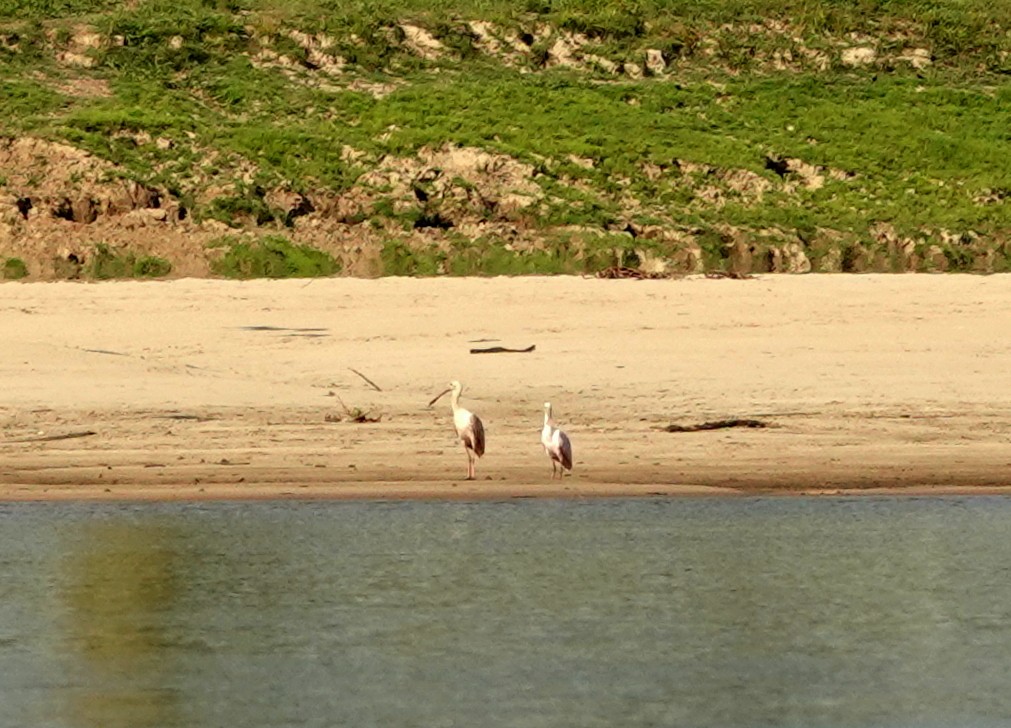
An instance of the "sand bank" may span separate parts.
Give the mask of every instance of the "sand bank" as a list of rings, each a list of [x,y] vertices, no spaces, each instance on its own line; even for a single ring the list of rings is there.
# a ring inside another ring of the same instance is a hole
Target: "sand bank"
[[[461,498],[782,492],[1005,492],[1011,478],[1011,276],[925,275],[809,275],[730,280],[611,281],[575,278],[427,279],[259,281],[181,280],[162,282],[0,284],[0,500],[81,498],[165,499],[310,497],[357,498]],[[446,398],[430,409],[425,404],[454,377],[465,383],[464,403],[484,419],[489,443],[475,482],[465,482],[466,460],[453,435]],[[541,406],[548,399],[575,446],[573,477],[551,483],[549,463],[539,445]],[[731,418],[757,418],[769,426],[671,434],[658,428]],[[347,406],[382,418],[376,423],[337,421]],[[471,354],[470,348],[531,346],[533,353]],[[65,439],[37,439],[84,432],[95,434]]]

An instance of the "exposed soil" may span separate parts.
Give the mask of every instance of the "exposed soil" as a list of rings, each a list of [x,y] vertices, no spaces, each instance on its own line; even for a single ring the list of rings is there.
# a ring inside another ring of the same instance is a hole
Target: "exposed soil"
[[[590,169],[600,161],[579,157],[537,160],[537,165],[481,149],[449,145],[421,148],[415,156],[375,158],[346,146],[343,161],[362,172],[352,187],[339,192],[293,181],[258,191],[264,211],[234,213],[226,224],[207,212],[256,178],[256,159],[197,147],[195,141],[119,131],[114,135],[140,147],[167,151],[180,144],[197,159],[170,190],[131,182],[127,171],[72,146],[33,137],[0,138],[0,263],[12,257],[25,263],[30,280],[74,279],[84,275],[98,245],[119,253],[163,258],[172,265],[171,277],[207,277],[220,250],[211,244],[225,235],[255,238],[278,233],[336,256],[347,274],[368,277],[384,273],[379,251],[392,238],[412,249],[453,255],[453,245],[466,239],[516,252],[543,250],[560,235],[628,235],[641,272],[673,276],[703,272],[715,254],[719,266],[736,272],[943,271],[954,268],[988,272],[1006,265],[1008,241],[982,238],[967,230],[925,230],[917,239],[900,235],[887,224],[874,225],[869,238],[832,230],[761,230],[722,226],[714,253],[713,232],[662,222],[644,226],[633,221],[655,217],[645,193],[604,193],[576,175],[565,175],[565,164]],[[558,66],[589,74],[599,83],[627,82],[650,76],[669,79],[700,64],[711,72],[738,73],[727,52],[746,48],[748,73],[784,73],[841,68],[863,73],[900,68],[922,70],[937,62],[921,30],[891,23],[878,38],[854,33],[820,39],[814,48],[804,29],[781,20],[711,27],[702,35],[673,25],[663,37],[680,38],[661,47],[631,46],[622,57],[605,58],[598,36],[549,25],[531,13],[515,27],[484,20],[458,19],[433,29],[402,21],[376,30],[390,54],[442,73],[441,63],[458,59],[453,37],[476,53],[531,72]],[[768,174],[677,160],[644,163],[638,173],[668,190],[676,189],[689,209],[762,204],[768,197],[854,183],[861,171],[818,166],[790,156],[763,151]],[[294,29],[248,16],[242,53],[255,65],[279,70],[291,83],[332,90],[352,89],[384,97],[402,83],[394,71],[379,81],[342,56],[365,41]],[[38,70],[36,79],[71,97],[111,96],[110,82],[100,73],[103,54],[124,48],[125,39],[82,22],[54,23],[37,42],[59,65],[52,78]],[[575,230],[541,224],[554,199],[537,177],[550,167],[553,185],[568,186],[619,210],[616,220],[600,227]],[[993,188],[975,196],[978,205],[1005,204],[1006,190]],[[17,54],[25,40],[11,27],[0,33],[6,51]],[[188,42],[180,35],[160,41],[178,51]]]
[[[636,264],[644,274],[683,275],[706,271],[699,230],[627,222],[621,229],[542,227],[531,223],[544,197],[533,167],[502,154],[453,145],[421,149],[417,157],[387,157],[362,162],[372,166],[346,193],[297,193],[283,187],[263,191],[263,199],[272,211],[272,220],[262,224],[251,218],[231,226],[212,218],[196,222],[190,210],[167,190],[148,187],[122,178],[114,165],[66,144],[27,137],[0,139],[0,167],[4,172],[0,193],[0,259],[16,258],[26,262],[31,280],[62,280],[83,277],[99,245],[118,253],[164,258],[172,265],[171,277],[207,277],[222,248],[213,244],[224,236],[252,239],[277,233],[335,256],[347,274],[368,277],[384,273],[379,255],[385,242],[395,238],[416,249],[437,250],[452,256],[454,240],[482,240],[517,251],[544,249],[544,241],[560,234],[576,236],[571,244],[579,255],[579,240],[617,232],[648,243],[635,250]],[[899,236],[889,224],[872,226],[870,241],[824,229],[811,240],[780,230],[746,230],[724,225],[720,233],[727,268],[734,273],[930,270],[945,271],[953,264],[949,250]],[[646,176],[669,175],[692,187],[700,203],[721,207],[730,198],[758,203],[774,183],[747,170],[727,170],[684,162],[665,168],[652,166],[642,171]],[[808,165],[799,160],[770,158],[767,163],[782,178],[778,188],[819,187],[826,178],[846,180],[852,173]],[[1004,242],[939,231],[939,239],[973,261],[973,269],[986,273],[1002,254]],[[393,213],[415,217],[414,229],[405,231],[399,222],[373,214],[378,201],[391,206]],[[231,189],[209,187],[200,192],[205,203]],[[347,147],[344,154],[351,160],[361,160],[361,153]]]

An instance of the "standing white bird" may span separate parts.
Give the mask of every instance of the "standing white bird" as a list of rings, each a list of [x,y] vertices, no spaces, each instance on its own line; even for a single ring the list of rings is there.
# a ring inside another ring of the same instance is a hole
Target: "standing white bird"
[[[564,432],[555,426],[552,417],[552,405],[547,401],[544,405],[544,423],[541,435],[541,441],[546,453],[552,461],[552,479],[554,479],[556,470],[560,479],[564,476],[564,470],[572,470],[572,450],[570,440]]]
[[[447,389],[435,397],[429,404],[430,406],[447,393],[452,392],[451,403],[454,425],[458,436],[465,449],[468,459],[468,469],[467,480],[475,480],[475,472],[476,460],[484,454],[485,448],[485,435],[482,421],[474,414],[459,405],[459,399],[463,388],[459,381],[452,381]]]

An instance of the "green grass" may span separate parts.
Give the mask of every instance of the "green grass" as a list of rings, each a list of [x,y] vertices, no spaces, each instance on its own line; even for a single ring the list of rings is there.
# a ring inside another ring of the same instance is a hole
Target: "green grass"
[[[94,248],[92,255],[87,259],[82,271],[86,277],[101,280],[128,278],[155,278],[169,275],[172,267],[168,260],[155,256],[140,256],[130,251],[122,251],[103,243],[97,243]]]
[[[3,259],[2,269],[0,267],[0,277],[6,280],[18,280],[27,277],[29,272],[26,264],[21,258],[13,257]]]
[[[725,262],[710,232],[727,225],[756,232],[773,228],[810,240],[820,228],[865,241],[874,224],[889,223],[899,234],[928,240],[939,231],[970,232],[1000,248],[1010,231],[1006,201],[1011,185],[1011,0],[985,4],[961,0],[532,0],[381,0],[377,2],[325,0],[143,0],[134,6],[98,0],[0,0],[0,137],[27,134],[69,142],[115,164],[116,175],[170,191],[200,220],[212,219],[274,235],[292,221],[268,202],[267,190],[286,188],[313,198],[339,197],[356,189],[362,174],[384,159],[415,156],[420,148],[456,143],[504,154],[534,166],[542,200],[521,213],[488,215],[538,232],[546,249],[522,254],[506,250],[491,236],[463,240],[452,230],[432,252],[392,238],[381,253],[384,270],[407,274],[578,271],[583,263],[552,247],[558,229],[573,225],[605,231],[632,222],[695,231],[711,266]],[[617,62],[642,62],[646,48],[662,49],[671,66],[668,75],[637,80],[593,70],[540,69],[536,54],[514,66],[480,53],[466,20],[492,20],[502,33],[529,33],[534,46],[547,53],[555,37],[535,39],[540,27],[587,37],[587,51]],[[369,225],[405,230],[422,215],[441,214],[436,202],[410,209],[379,190],[371,201]],[[88,51],[96,64],[88,69],[58,64],[54,57],[84,22],[107,41]],[[854,34],[876,38],[882,63],[868,68],[843,68],[836,55]],[[316,66],[313,54],[290,34],[295,30],[329,37],[327,52],[346,61],[344,72],[331,76]],[[409,51],[399,22],[425,27],[446,46],[442,57],[428,61]],[[823,186],[809,189],[797,175],[780,176],[766,164],[769,157],[797,159],[825,169]],[[274,241],[238,254],[231,270],[276,270],[267,261],[294,255]],[[728,187],[725,176],[750,172],[767,187],[760,196]],[[895,57],[913,47],[928,48],[934,63],[919,71]],[[107,83],[109,96],[71,95],[75,77]],[[808,51],[835,53],[826,70],[805,59]],[[391,92],[377,98],[351,84],[391,84]],[[946,253],[950,268],[972,267],[961,249]],[[774,53],[790,53],[795,66],[779,71],[771,62]],[[346,145],[364,154],[357,161],[345,156]],[[168,144],[136,143],[141,134]]]
[[[386,242],[381,251],[382,273],[388,276],[434,276],[445,272],[446,253],[436,250],[412,250],[410,246],[402,241],[394,239]]]
[[[23,129],[30,130],[40,124],[44,124],[45,120],[55,114],[68,105],[67,101],[62,95],[38,82],[29,80],[0,78],[0,118],[5,119],[4,132],[9,134]]]
[[[381,256],[384,275],[399,276],[512,276],[534,274],[586,274],[617,265],[628,265],[635,256],[635,243],[627,235],[564,233],[549,236],[538,248],[518,249],[501,240],[493,239],[470,240],[456,235],[446,250],[433,247],[413,247],[400,240],[389,240],[383,248]],[[638,246],[662,252],[657,245],[646,242]]]
[[[121,3],[110,0],[0,0],[0,18],[20,18],[40,20],[45,19],[74,17],[113,9]]]
[[[64,118],[69,139],[154,181],[185,188],[184,181],[163,179],[154,169],[173,169],[162,154],[111,137],[115,132],[130,131],[181,138],[196,128],[197,142],[239,159],[256,160],[263,186],[296,179],[304,187],[349,188],[361,170],[341,159],[340,143],[390,154],[409,155],[420,147],[452,143],[483,147],[531,161],[545,158],[560,161],[545,171],[542,184],[567,175],[588,181],[603,194],[574,214],[570,205],[579,195],[553,186],[568,214],[550,213],[545,223],[598,224],[609,217],[606,200],[620,191],[617,183],[628,177],[643,197],[672,205],[657,212],[682,224],[732,212],[677,209],[677,186],[650,188],[639,172],[642,163],[668,163],[676,159],[750,171],[775,179],[764,167],[765,154],[773,152],[858,175],[851,183],[827,183],[824,189],[741,212],[741,216],[781,225],[799,210],[809,211],[809,225],[860,226],[867,216],[902,224],[972,225],[992,223],[1002,212],[973,205],[971,191],[1011,187],[1011,142],[1004,122],[1011,93],[968,88],[926,88],[914,77],[884,77],[877,80],[807,76],[736,81],[725,93],[731,101],[717,105],[715,89],[705,84],[644,83],[601,86],[577,77],[528,78],[503,70],[470,80],[423,80],[382,100],[346,105],[343,124],[293,114],[281,123],[269,108],[262,118],[239,124],[200,111],[179,119],[169,99],[149,104],[142,97],[125,107],[119,99],[103,100],[72,111]],[[228,220],[243,213],[263,224],[274,216],[255,195],[245,193],[212,201],[206,215]],[[587,171],[566,162],[570,155],[594,160],[595,168]],[[177,174],[184,173],[193,157],[185,154],[184,142]],[[375,139],[391,127],[396,129],[382,145]],[[270,85],[249,87],[270,96]],[[629,106],[624,97],[634,95],[639,105]],[[298,110],[295,98],[288,111]]]
[[[328,254],[304,245],[294,244],[286,238],[274,235],[252,242],[227,237],[217,242],[226,249],[224,255],[212,264],[212,271],[218,275],[230,278],[281,278],[327,276],[340,272],[340,263]]]

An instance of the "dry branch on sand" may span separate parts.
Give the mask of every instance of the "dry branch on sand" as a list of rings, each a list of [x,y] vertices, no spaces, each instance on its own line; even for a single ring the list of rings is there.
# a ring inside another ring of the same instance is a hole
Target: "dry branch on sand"
[[[485,348],[470,348],[470,354],[495,353],[526,353],[533,352],[537,345],[532,345],[520,349],[497,346]]]
[[[685,425],[671,424],[656,428],[663,431],[673,433],[694,432],[738,427],[755,428],[764,428],[770,426],[766,422],[755,419],[747,419],[734,418],[714,421],[709,421],[693,425]]]
[[[343,415],[339,414],[326,414],[323,421],[330,422],[341,422],[345,421],[357,423],[377,423],[381,421],[382,415],[373,413],[372,410],[366,410],[359,407],[349,408],[339,396],[331,392],[331,394],[337,398],[343,410]]]
[[[649,272],[634,268],[622,266],[612,266],[599,271],[595,275],[596,278],[609,279],[632,279],[636,280],[655,279],[666,279],[674,277],[671,273]]]
[[[96,435],[96,431],[87,430],[61,434],[43,436],[39,436],[9,440],[5,441],[5,444],[16,443],[22,443],[45,442],[86,437]]]
[[[369,378],[357,370],[353,368],[349,367],[350,372],[351,371],[361,378],[366,382],[374,389],[378,392],[381,392],[382,390],[378,385]]]

